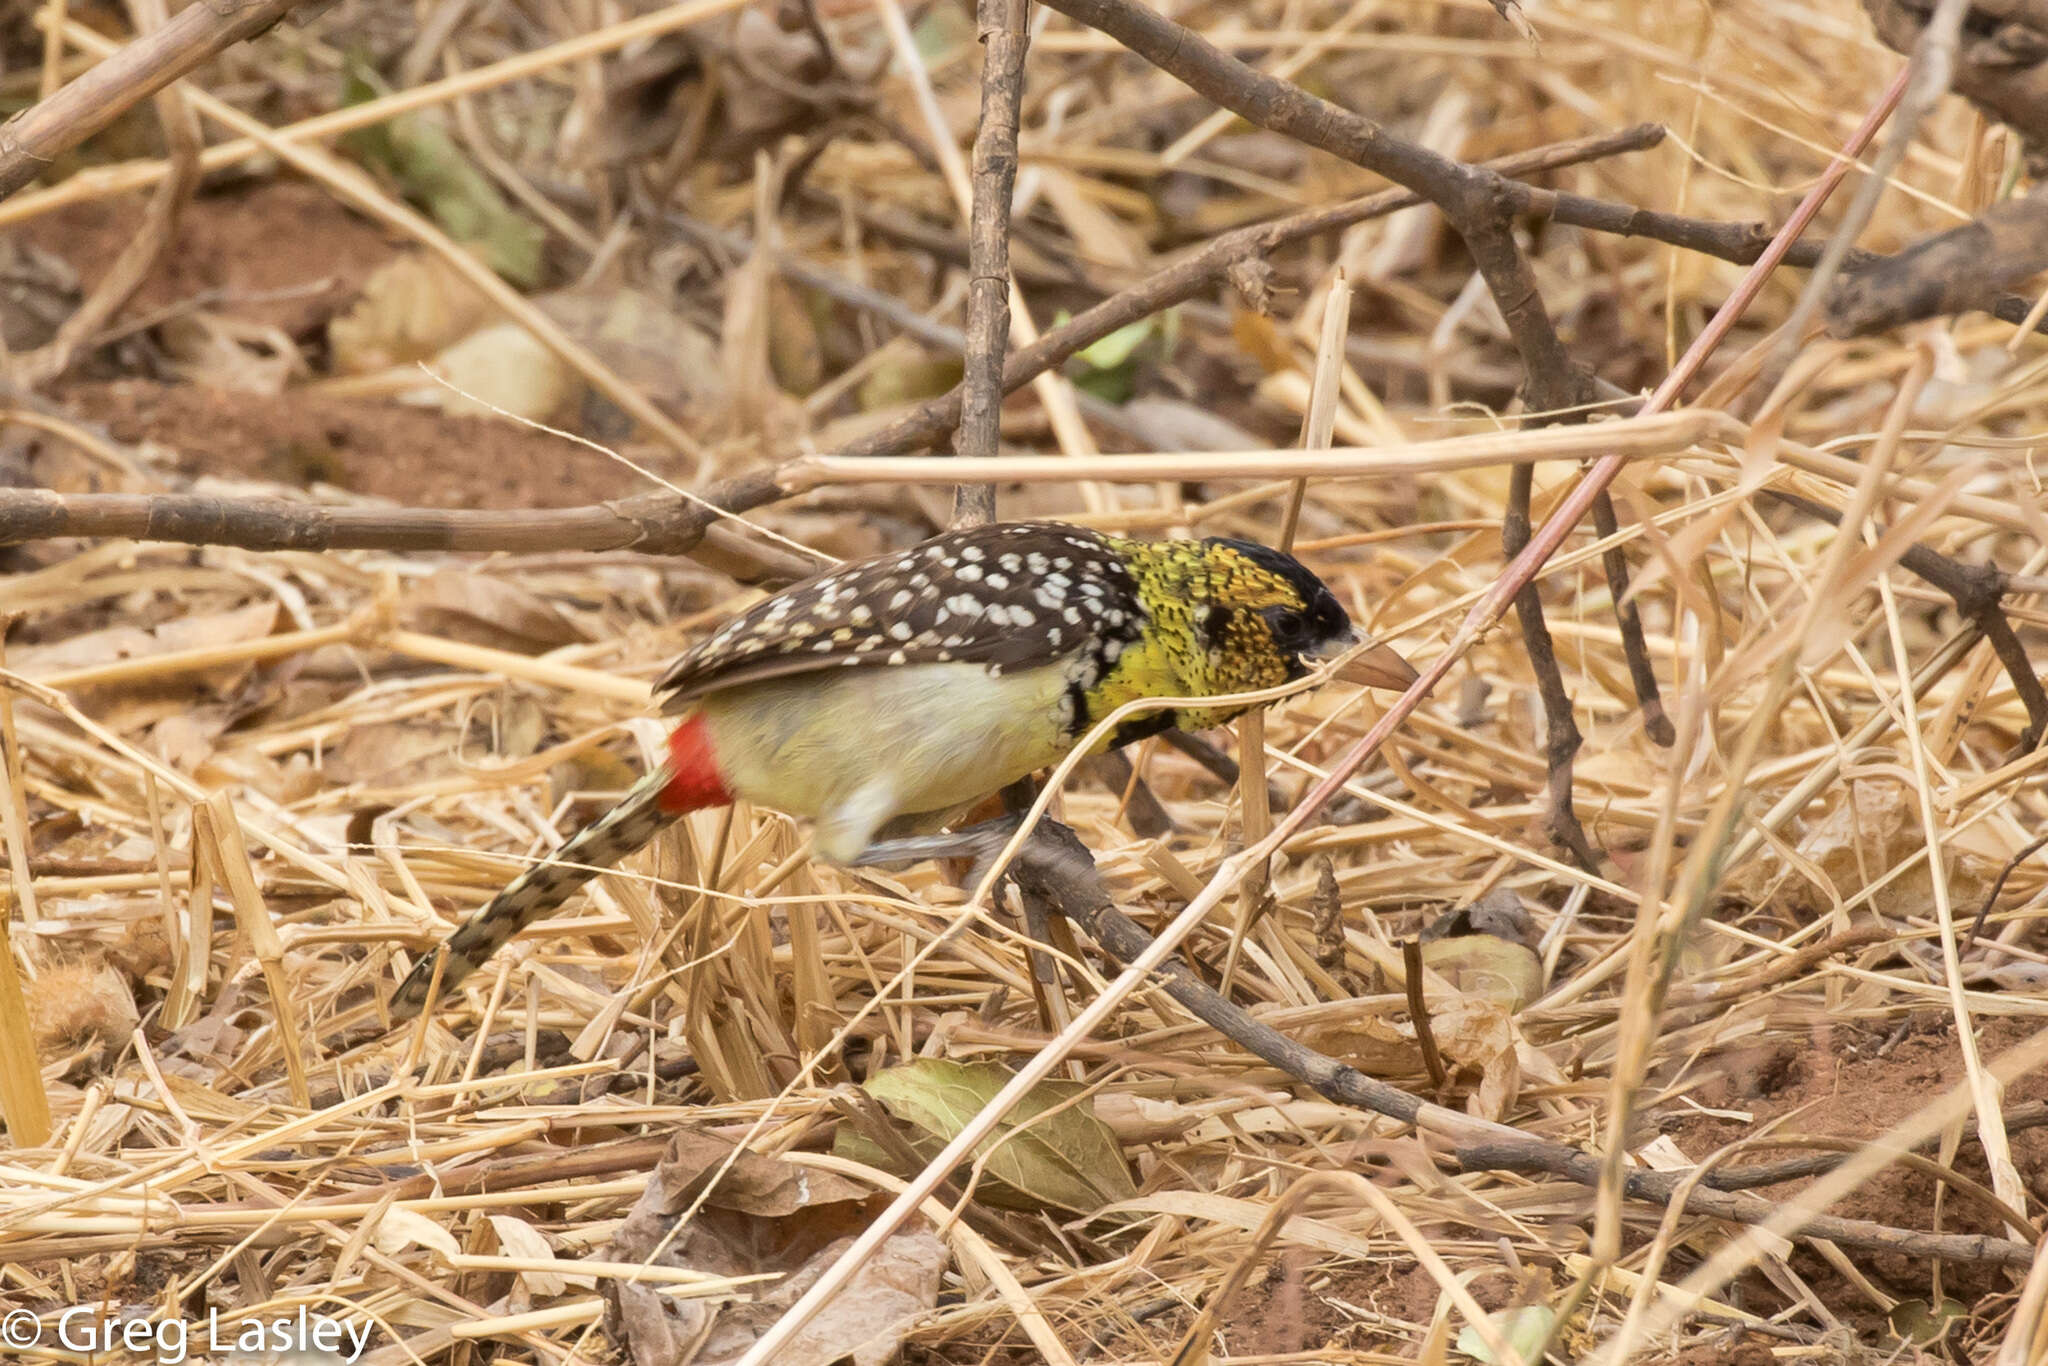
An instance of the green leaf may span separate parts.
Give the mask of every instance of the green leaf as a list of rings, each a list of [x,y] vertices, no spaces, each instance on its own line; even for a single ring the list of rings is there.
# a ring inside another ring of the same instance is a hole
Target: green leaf
[[[1530,948],[1486,933],[1441,938],[1421,946],[1424,963],[1460,990],[1496,997],[1511,1011],[1520,1010],[1542,993],[1542,962]]]
[[[861,412],[876,412],[940,396],[960,383],[964,367],[959,356],[946,357],[915,357],[879,367],[863,380],[856,390],[856,403]]]
[[[415,111],[348,135],[343,142],[359,159],[391,176],[407,198],[421,206],[452,239],[476,247],[482,259],[506,280],[527,289],[539,281],[545,229],[510,206],[493,181],[465,155],[436,113]],[[345,80],[345,103],[356,104],[374,97],[378,91],[374,78],[361,62],[351,62]]]
[[[1047,1205],[1084,1215],[1138,1193],[1114,1133],[1096,1117],[1082,1086],[1069,1082],[1043,1082],[1033,1089],[989,1138],[976,1148],[977,1159],[987,1156],[978,1193],[992,1203],[1032,1209]],[[921,1157],[930,1160],[1010,1081],[1011,1072],[995,1064],[922,1059],[875,1074],[863,1086],[907,1131],[904,1137]],[[835,1150],[850,1158],[886,1167],[893,1165],[848,1126],[842,1125]]]
[[[1556,1322],[1556,1312],[1546,1306],[1531,1305],[1497,1311],[1488,1315],[1487,1320],[1498,1336],[1526,1362],[1536,1361]],[[1477,1326],[1468,1325],[1460,1331],[1456,1340],[1456,1350],[1488,1366],[1500,1366],[1499,1360],[1489,1351]]]
[[[1894,1333],[1904,1340],[1919,1345],[1933,1344],[1943,1336],[1954,1321],[1967,1317],[1970,1311],[1967,1306],[1952,1298],[1944,1298],[1937,1307],[1924,1299],[1917,1298],[1897,1303],[1887,1317]]]
[[[1124,365],[1132,359],[1140,346],[1158,330],[1157,316],[1149,316],[1111,332],[1077,353],[1076,358],[1091,368],[1098,370],[1112,370]]]
[[[928,66],[937,67],[953,54],[977,40],[973,7],[939,5],[928,7],[924,15],[912,28],[913,44],[919,55]]]
[[[1136,392],[1135,375],[1130,367],[1111,370],[1084,370],[1072,378],[1076,388],[1108,404],[1120,406],[1129,401]]]

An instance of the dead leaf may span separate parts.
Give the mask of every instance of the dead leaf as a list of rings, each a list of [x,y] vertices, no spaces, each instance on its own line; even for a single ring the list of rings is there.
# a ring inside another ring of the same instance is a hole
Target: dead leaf
[[[360,724],[350,727],[343,739],[324,754],[322,768],[328,783],[349,786],[401,787],[447,775],[458,770],[457,738],[444,723],[407,721]]]
[[[812,297],[791,287],[779,274],[769,282],[769,358],[771,371],[780,387],[789,393],[808,394],[819,387],[825,376],[825,362],[817,324],[809,306]]]
[[[763,6],[753,5],[743,8],[731,28],[730,49],[722,68],[732,73],[722,83],[723,104],[730,126],[729,139],[740,146],[765,146],[770,135],[816,116],[818,106],[800,93],[813,88],[824,71],[824,60],[808,30],[785,30]]]
[[[25,676],[32,679],[161,652],[161,647],[150,632],[140,628],[122,625],[79,634],[44,644],[10,647],[11,664]]]
[[[1933,915],[1933,891],[1916,797],[1904,783],[1890,776],[1856,778],[1808,823],[1796,846],[1795,874],[1778,892],[1778,898],[1803,917],[1830,913],[1839,904],[1870,888],[1870,906],[1883,918]],[[1949,896],[1956,906],[1973,906],[1982,898],[2002,859],[1995,848],[1967,849],[1960,842],[1947,846]],[[1757,872],[1740,870],[1728,880],[1730,896],[1755,893]],[[1914,865],[1892,877],[1892,869],[1910,857]]]
[[[25,676],[36,679],[107,664],[204,647],[219,647],[264,638],[276,631],[280,607],[274,599],[234,610],[176,618],[148,630],[122,624],[48,643],[10,649],[10,664]],[[185,672],[163,679],[142,678],[92,689],[96,693],[158,691],[169,687],[188,700],[197,688],[226,693],[236,687],[254,665],[247,661],[232,661],[212,668]]]
[[[295,343],[278,327],[199,310],[173,316],[158,326],[157,335],[170,361],[168,368],[175,376],[202,387],[268,396],[280,394],[290,380],[308,374],[309,367]]]
[[[862,412],[880,412],[933,398],[949,391],[960,382],[964,366],[959,356],[919,355],[879,366],[860,383],[856,391],[856,404]]]
[[[537,594],[498,577],[444,569],[416,583],[401,605],[401,619],[416,630],[479,645],[532,655],[590,639],[589,634]]]
[[[686,1130],[676,1135],[657,1173],[658,1182],[668,1191],[663,1213],[676,1213],[691,1204],[710,1181],[717,1180],[705,1202],[708,1206],[763,1217],[784,1217],[814,1205],[866,1200],[872,1193],[868,1188],[835,1174],[815,1172],[744,1150],[735,1151],[732,1144],[708,1134]]]
[[[356,305],[328,325],[328,340],[332,369],[342,375],[370,374],[427,359],[475,330],[497,314],[485,297],[442,259],[419,251],[401,256],[374,272],[365,282]]]
[[[452,1234],[440,1225],[422,1214],[395,1205],[385,1209],[371,1236],[372,1244],[385,1255],[395,1255],[414,1245],[452,1257],[459,1254],[460,1248]]]
[[[151,747],[165,762],[189,774],[213,757],[217,741],[231,723],[232,717],[225,707],[190,708],[181,706],[156,722],[150,733]]]
[[[437,353],[426,366],[444,382],[409,392],[409,400],[431,404],[452,415],[505,415],[543,423],[563,411],[581,391],[582,381],[540,340],[517,323],[499,322],[472,333]]]
[[[27,986],[26,995],[31,1028],[38,1048],[45,1050],[90,1043],[105,1046],[127,1042],[140,1018],[127,980],[102,956],[96,955],[49,968]]]
[[[1460,991],[1495,997],[1511,1011],[1521,1009],[1542,994],[1542,962],[1528,946],[1489,934],[1479,933],[1440,939],[1423,945],[1423,963]]]
[[[1293,353],[1279,325],[1273,318],[1246,308],[1233,307],[1231,311],[1231,336],[1238,350],[1255,360],[1264,374],[1284,373],[1296,369]]]
[[[976,1151],[978,1158],[987,1154],[979,1194],[991,1203],[1034,1209],[1047,1205],[1086,1215],[1135,1194],[1136,1187],[1114,1133],[1096,1115],[1081,1086],[1071,1083],[1045,1082],[1034,1088]],[[863,1085],[907,1130],[905,1137],[922,1158],[933,1158],[1009,1081],[1012,1074],[998,1065],[927,1058],[878,1072]],[[896,1165],[849,1127],[842,1127],[834,1148],[845,1155],[887,1169]]]
[[[636,1366],[720,1366],[741,1357],[863,1229],[881,1201],[868,1188],[841,1177],[742,1150],[706,1133],[682,1132],[602,1257],[729,1276],[775,1273],[778,1279],[750,1284],[746,1303],[663,1295],[658,1286],[602,1279],[607,1332]],[[778,1366],[826,1366],[849,1360],[859,1366],[880,1366],[896,1357],[907,1325],[934,1306],[949,1255],[945,1243],[919,1223],[885,1240],[845,1287],[777,1357]],[[674,1220],[702,1194],[703,1206],[678,1232]]]
[[[1495,996],[1461,992],[1453,997],[1433,992],[1429,1001],[1432,1034],[1445,1060],[1479,1072],[1479,1084],[1467,1098],[1468,1112],[1495,1121],[1505,1118],[1519,1091],[1522,1075],[1520,1037],[1509,1007]]]
[[[1163,1143],[1183,1138],[1202,1123],[1202,1115],[1180,1102],[1118,1092],[1099,1094],[1093,1102],[1096,1114],[1122,1144]]]
[[[486,1216],[498,1238],[501,1250],[505,1255],[531,1260],[556,1261],[554,1248],[539,1230],[524,1220],[510,1215],[492,1214]],[[564,1270],[561,1274],[545,1272],[517,1272],[521,1284],[533,1295],[544,1298],[562,1294],[570,1285],[587,1290],[596,1289],[596,1277],[568,1270],[574,1262],[563,1262]]]
[[[1476,1071],[1479,1083],[1467,1098],[1467,1109],[1489,1119],[1502,1119],[1518,1094],[1525,1068],[1525,1043],[1504,1000],[1488,993],[1435,991],[1428,996],[1432,1037],[1455,1078]],[[1427,1075],[1414,1027],[1411,1021],[1369,1016],[1305,1030],[1302,1041],[1373,1076],[1390,1080],[1419,1079]],[[1526,1049],[1526,1053],[1541,1057],[1540,1050]]]
[[[469,246],[491,268],[512,283],[528,289],[539,279],[546,234],[542,227],[512,205],[485,171],[478,167],[446,127],[441,111],[431,109],[401,114],[345,136],[344,143],[363,160],[391,175],[408,198],[421,205],[453,239]],[[363,102],[379,92],[360,71],[350,71],[349,96],[351,102]]]
[[[678,413],[723,405],[725,392],[717,341],[659,293],[628,288],[570,289],[537,297],[532,301],[547,316],[624,379],[666,410]]]

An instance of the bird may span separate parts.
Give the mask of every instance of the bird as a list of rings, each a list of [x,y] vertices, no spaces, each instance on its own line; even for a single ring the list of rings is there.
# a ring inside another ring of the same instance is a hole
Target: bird
[[[388,1004],[394,1023],[416,1017],[439,981],[443,993],[596,874],[643,846],[679,817],[742,798],[812,822],[812,855],[841,866],[892,862],[890,837],[940,828],[982,799],[1060,760],[1103,717],[1136,698],[1195,699],[1125,718],[1096,747],[1112,749],[1174,727],[1191,732],[1221,725],[1257,704],[1202,700],[1284,685],[1336,660],[1336,678],[1400,691],[1418,676],[1393,648],[1361,637],[1332,591],[1294,556],[1241,538],[1136,540],[1054,521],[992,523],[952,530],[912,547],[833,567],[753,604],[679,657],[654,686],[663,714],[679,716],[663,762],[602,816],[519,877],[416,964]]]

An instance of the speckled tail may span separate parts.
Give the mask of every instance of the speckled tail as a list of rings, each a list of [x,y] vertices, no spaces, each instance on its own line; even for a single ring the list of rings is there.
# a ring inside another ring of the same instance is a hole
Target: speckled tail
[[[438,958],[446,956],[447,966],[441,973],[439,995],[445,1000],[461,981],[530,924],[552,913],[583,884],[642,847],[682,813],[663,809],[660,799],[675,775],[665,766],[649,774],[601,819],[581,829],[547,861],[537,864],[505,887],[494,899],[464,922],[441,948],[424,955],[397,990],[388,1008],[394,1021],[410,1020],[425,1006]]]

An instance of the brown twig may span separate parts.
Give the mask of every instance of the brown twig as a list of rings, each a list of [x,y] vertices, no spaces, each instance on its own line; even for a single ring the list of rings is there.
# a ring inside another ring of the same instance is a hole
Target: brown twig
[[[689,499],[672,494],[647,494],[589,506],[534,510],[327,507],[268,498],[227,498],[190,494],[118,494],[66,495],[39,489],[0,489],[0,545],[65,537],[116,537],[269,550],[385,549],[402,551],[467,550],[537,551],[635,549],[657,554],[682,554],[732,534],[718,525],[721,512],[742,512],[788,495],[770,471],[724,481]]]
[[[1981,4],[1973,21],[1965,24],[1953,54],[1948,86],[2018,132],[2037,174],[2048,138],[2048,87],[2041,64],[2022,55],[2038,52],[2048,32],[2038,5],[2003,3]],[[1940,7],[1940,0],[1862,0],[1880,40],[1901,54],[1913,51]]]
[[[1423,1062],[1433,1085],[1441,1096],[1449,1081],[1449,1075],[1434,1037],[1424,989],[1425,968],[1420,941],[1412,938],[1403,941],[1404,986],[1411,1019],[1414,1025]]]
[[[2048,693],[2000,604],[2009,589],[2009,576],[1991,564],[1968,565],[1916,543],[1900,557],[1899,565],[1952,598],[1960,615],[1979,626],[2001,661],[2028,713],[2029,723],[2020,738],[2019,751],[2031,752],[2048,732]],[[1810,516],[1839,525],[1842,513],[1826,505],[1780,489],[1766,488],[1761,492]]]
[[[1924,118],[1950,87],[1957,41],[1970,0],[1935,0],[1935,8],[1909,59],[1903,96],[1898,100],[1885,139],[1869,163],[1868,171],[1828,238],[1812,274],[1780,328],[1772,366],[1780,372],[1789,365],[1807,331],[1813,315],[1831,290],[1857,238],[1870,221]]]
[[[1123,750],[1110,750],[1090,760],[1090,769],[1109,791],[1120,795],[1124,816],[1133,832],[1144,838],[1162,838],[1175,830],[1174,822],[1150,787],[1137,773],[1130,757]]]
[[[565,509],[491,510],[320,506],[274,498],[220,498],[187,494],[63,494],[41,489],[0,489],[0,546],[61,537],[120,537],[273,550],[361,549],[555,552],[632,549],[647,555],[690,553],[706,564],[733,562],[759,580],[816,569],[811,560],[742,538],[721,516],[832,485],[871,482],[950,483],[957,477],[947,466],[919,457],[812,456],[713,485],[704,494],[669,492]],[[1704,409],[1697,413],[1606,424],[1596,436],[1575,429],[1459,437],[1402,455],[1381,446],[1369,456],[1353,448],[1323,452],[1206,452],[1094,457],[1087,464],[1091,477],[1156,481],[1163,474],[1200,479],[1260,478],[1272,470],[1295,475],[1387,478],[1415,470],[1494,465],[1583,456],[1600,447],[1619,460],[1660,457],[1736,430],[1736,425]],[[1000,481],[1065,482],[1080,465],[1024,455],[974,462],[969,474]]]
[[[1739,979],[1718,979],[1696,985],[1681,997],[1674,998],[1678,1004],[1720,1005],[1728,1001],[1749,999],[1774,986],[1798,977],[1828,958],[1859,948],[1893,941],[1898,937],[1891,928],[1881,925],[1865,925],[1834,934],[1823,940],[1782,956],[1763,969]]]
[[[157,31],[125,45],[106,60],[0,126],[0,199],[33,181],[56,157],[107,126],[122,113],[236,43],[258,35],[279,22],[301,0],[214,0],[187,6]]]
[[[1107,35],[1216,104],[1256,124],[1386,176],[1438,206],[1464,240],[1503,317],[1525,366],[1529,406],[1546,411],[1569,408],[1586,398],[1584,377],[1572,366],[1552,324],[1528,263],[1514,240],[1511,225],[1520,197],[1499,173],[1452,159],[1419,144],[1393,135],[1374,122],[1234,58],[1184,26],[1129,0],[1046,0],[1050,8]]]
[[[1986,896],[1967,933],[1963,936],[1960,947],[1967,949],[1980,933],[2006,882],[2019,865],[2048,843],[2048,834],[2031,841],[2007,860]]]
[[[1825,318],[1830,335],[1844,338],[1861,336],[1927,317],[1996,308],[2008,289],[2022,284],[2048,266],[2048,199],[2032,195],[1999,203],[1969,224],[1922,240],[1889,257],[1881,258],[1843,275],[1826,299]]]
[[[1424,196],[1406,190],[1384,192],[1330,208],[1311,211],[1223,234],[1189,256],[1080,313],[1064,325],[1047,330],[1037,342],[1013,352],[1004,367],[1003,388],[1008,393],[1119,328],[1174,306],[1225,279],[1232,267],[1304,240],[1427,202]],[[1640,125],[1616,133],[1568,142],[1487,163],[1487,169],[1506,175],[1526,175],[1655,146],[1666,135],[1660,126]],[[858,456],[889,454],[928,446],[957,425],[961,408],[961,392],[956,388],[848,447],[843,454]]]
[[[1592,514],[1597,536],[1611,543],[1602,555],[1603,568],[1615,609],[1625,661],[1642,714],[1646,734],[1657,745],[1670,748],[1676,741],[1676,731],[1662,703],[1660,687],[1649,654],[1638,609],[1628,594],[1629,582],[1626,557],[1616,539],[1619,528],[1612,497],[1604,492],[1593,503]]]
[[[1709,1182],[1718,1190],[1753,1190],[1821,1175],[1841,1165],[1844,1159],[1840,1152],[1822,1152],[1776,1162],[1739,1167],[1716,1172]],[[2033,1102],[2011,1107],[2004,1112],[2003,1121],[2009,1134],[2048,1125],[2048,1103]],[[1965,1132],[1961,1141],[1967,1144],[1979,1142],[1976,1134]],[[1790,1144],[1799,1141],[1786,1137],[1759,1142]],[[1935,1147],[1940,1139],[1928,1139],[1921,1148]]]
[[[1610,235],[1652,240],[1739,265],[1754,264],[1775,237],[1777,230],[1762,222],[1733,222],[1690,217],[1511,182],[1506,191],[1516,198],[1518,211],[1553,222]],[[1998,292],[1988,283],[1981,289],[1969,291],[1967,301],[1954,304],[1948,312],[1978,307],[2008,323],[2024,324],[2034,301],[2023,295]],[[1864,273],[1917,250],[1912,247],[1894,257],[1857,249],[1843,256],[1844,277],[1837,289],[1846,289]],[[1781,265],[1809,270],[1817,265],[1826,249],[1825,242],[1798,242],[1783,254]],[[1990,278],[2013,281],[2004,271],[1995,271]],[[2036,324],[2036,330],[2048,331],[2048,318]],[[1911,320],[1902,312],[1893,323]]]
[[[1010,335],[1009,224],[1018,163],[1018,141],[1025,58],[1028,47],[1027,0],[977,0],[978,23],[985,53],[981,87],[980,124],[973,150],[965,365],[961,387],[961,415],[954,442],[956,453],[971,457],[997,454],[1005,356]],[[994,485],[965,483],[957,488],[953,521],[956,526],[987,524],[996,518]]]
[[[1507,327],[1525,369],[1524,402],[1539,422],[1583,420],[1579,406],[1591,396],[1590,377],[1572,363],[1552,323],[1530,264],[1514,238],[1513,219],[1525,201],[1515,183],[1485,168],[1462,163],[1387,132],[1374,122],[1239,61],[1183,26],[1127,0],[1046,0],[1050,7],[1108,35],[1210,100],[1254,123],[1389,177],[1437,205],[1464,241]],[[1597,858],[1571,804],[1573,760],[1581,742],[1536,588],[1531,584],[1515,595],[1514,605],[1544,708],[1548,735],[1550,825],[1553,839],[1587,870],[1597,869]],[[1528,544],[1531,470],[1517,470],[1503,524],[1503,547],[1510,561]],[[1638,626],[1634,634],[1642,675],[1649,672]],[[1640,698],[1647,715],[1660,709],[1654,690]]]
[[[1540,592],[1533,579],[1521,586],[1513,600],[1517,621],[1541,701],[1546,727],[1547,820],[1552,841],[1588,872],[1598,871],[1598,859],[1572,805],[1573,763],[1582,741],[1542,607]],[[1504,556],[1512,563],[1526,548],[1531,537],[1532,466],[1520,465],[1512,473],[1501,533]]]

